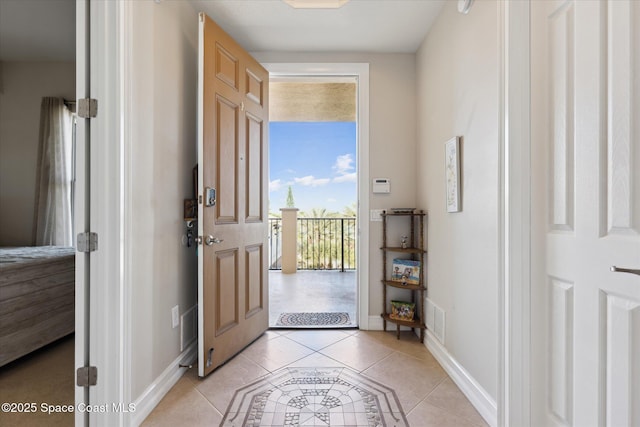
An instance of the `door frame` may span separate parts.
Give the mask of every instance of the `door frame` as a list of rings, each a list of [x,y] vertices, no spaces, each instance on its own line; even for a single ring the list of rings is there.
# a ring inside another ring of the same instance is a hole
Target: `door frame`
[[[529,43],[529,0],[517,2],[500,0],[502,61],[500,112],[500,187],[501,191],[500,238],[499,336],[498,425],[528,426],[530,422],[529,370],[530,328],[530,181],[529,96],[530,86]],[[92,96],[100,99],[100,114],[105,126],[92,126],[91,133],[96,137],[94,145],[108,158],[117,161],[89,170],[94,186],[103,190],[103,197],[93,202],[92,209],[104,214],[92,219],[92,227],[105,236],[109,234],[122,237],[131,221],[127,212],[121,212],[121,201],[132,197],[127,186],[131,171],[124,167],[127,161],[124,142],[129,140],[127,123],[120,123],[118,110],[132,111],[123,95],[131,59],[125,47],[132,33],[132,14],[127,2],[96,2],[89,0],[77,0],[76,28],[77,32],[78,89],[82,88],[80,64],[86,59],[83,38],[89,32],[84,16],[91,21],[91,49],[103,53],[100,63],[91,68],[91,85],[97,87]],[[131,389],[124,379],[129,377],[131,356],[130,345],[129,297],[130,281],[128,274],[125,239],[120,239],[113,245],[100,245],[99,255],[105,262],[102,277],[92,270],[92,301],[98,293],[107,296],[99,305],[101,314],[91,312],[92,351],[99,336],[101,353],[97,353],[91,364],[99,364],[99,384],[94,393],[107,402],[131,402]],[[359,76],[358,123],[358,197],[359,240],[358,247],[358,316],[360,329],[368,329],[369,261],[368,251],[369,237],[369,66],[365,63],[262,63],[269,71],[282,74],[331,74],[340,73]],[[117,328],[110,328],[105,315],[119,313]],[[114,424],[103,420],[105,425],[124,425],[124,414],[105,414],[119,418]],[[85,313],[76,308],[76,325],[83,325]],[[76,367],[83,356],[81,344],[76,343]],[[118,375],[100,376],[100,372],[109,372],[106,367],[113,367]],[[76,412],[76,425],[85,425],[85,418]],[[76,206],[83,206],[84,201],[81,195]],[[76,388],[76,404],[80,397]],[[83,281],[78,272],[76,278]],[[97,425],[103,423],[90,420]]]
[[[357,212],[358,233],[357,242],[357,267],[356,271],[357,291],[357,315],[359,328],[363,330],[369,330],[369,187],[369,63],[281,63],[270,62],[262,64],[271,75],[284,77],[303,76],[315,77],[320,76],[355,76],[358,80],[357,119],[357,192],[358,199]]]
[[[530,0],[516,1],[500,0],[501,27],[500,31],[502,67],[500,104],[500,178],[501,206],[499,218],[500,242],[500,255],[499,318],[498,421],[498,426],[530,426],[531,418],[530,368],[531,326],[531,195],[530,84]]]
[[[130,44],[133,31],[133,15],[131,2],[106,2],[91,0],[76,0],[76,86],[77,98],[91,97],[98,100],[98,114],[96,118],[78,121],[77,135],[78,183],[76,202],[76,232],[89,231],[98,233],[98,249],[88,254],[76,253],[76,320],[75,369],[87,364],[98,367],[97,385],[84,389],[74,385],[76,406],[82,404],[110,406],[108,412],[75,410],[75,425],[113,426],[130,424],[131,413],[111,411],[112,402],[131,403],[130,367],[131,363],[130,328],[130,267],[128,255],[130,242],[125,236],[132,223],[129,184],[132,176],[129,153],[125,147],[130,147],[128,112],[134,111],[126,96],[129,85],[131,59]],[[90,153],[85,153],[85,135],[89,138]],[[85,311],[85,302],[90,308]]]

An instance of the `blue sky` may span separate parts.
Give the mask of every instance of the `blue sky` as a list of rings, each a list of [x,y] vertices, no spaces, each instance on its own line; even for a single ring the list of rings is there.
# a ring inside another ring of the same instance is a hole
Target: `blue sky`
[[[351,205],[356,202],[356,122],[270,122],[269,135],[270,177],[269,179],[270,211],[277,213],[281,207],[286,207],[287,187],[292,186],[296,207],[303,211],[309,211],[313,208],[325,208],[329,211],[342,211],[343,207]]]

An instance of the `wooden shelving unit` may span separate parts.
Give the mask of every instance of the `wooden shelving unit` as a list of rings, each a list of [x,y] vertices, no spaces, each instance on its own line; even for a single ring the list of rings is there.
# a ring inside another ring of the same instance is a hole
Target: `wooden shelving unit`
[[[383,287],[383,311],[380,315],[383,319],[383,329],[387,331],[387,322],[395,323],[396,327],[398,340],[400,336],[400,326],[410,327],[415,333],[415,329],[420,329],[420,341],[424,342],[426,326],[422,317],[425,286],[425,264],[426,252],[424,248],[424,222],[426,214],[424,211],[401,212],[401,213],[383,211],[382,215],[383,229],[382,255],[383,275],[382,283]],[[403,284],[399,281],[391,280],[387,269],[388,254],[409,254],[413,260],[419,261],[420,268],[418,284]],[[415,303],[414,320],[403,320],[392,318],[387,310],[388,305],[387,290],[388,286],[409,291],[411,302]],[[398,218],[409,222],[408,238],[407,247],[387,246],[387,223],[392,218]]]

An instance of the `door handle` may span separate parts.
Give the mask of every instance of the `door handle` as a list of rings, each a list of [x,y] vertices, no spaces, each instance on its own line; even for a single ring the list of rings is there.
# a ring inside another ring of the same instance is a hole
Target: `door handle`
[[[205,237],[204,241],[205,245],[209,246],[223,242],[223,239],[215,238],[213,236],[209,235]]]
[[[209,235],[205,237],[199,236],[196,237],[195,240],[197,244],[201,244],[203,243],[208,246],[212,246],[213,244],[217,244],[223,242],[223,239],[214,238],[213,236]]]
[[[640,275],[640,269],[635,269],[621,268],[614,266],[612,266],[610,270],[613,272],[617,272],[628,273],[638,275]]]

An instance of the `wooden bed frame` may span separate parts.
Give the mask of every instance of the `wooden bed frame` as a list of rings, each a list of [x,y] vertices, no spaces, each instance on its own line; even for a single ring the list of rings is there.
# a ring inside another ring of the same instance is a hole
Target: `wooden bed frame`
[[[71,248],[45,246],[45,247],[0,248],[0,367],[45,345],[74,332],[75,320],[75,249]]]

